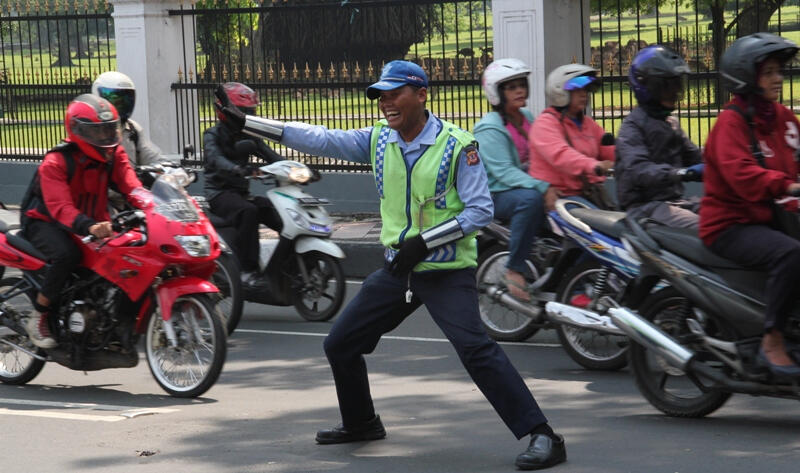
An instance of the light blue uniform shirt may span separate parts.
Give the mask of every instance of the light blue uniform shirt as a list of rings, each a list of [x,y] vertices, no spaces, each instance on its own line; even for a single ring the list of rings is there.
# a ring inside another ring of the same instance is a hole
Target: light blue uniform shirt
[[[371,164],[370,138],[373,127],[349,130],[330,130],[323,126],[306,124],[297,122],[286,122],[284,128],[281,144],[305,153],[362,163]],[[487,177],[484,167],[480,163],[466,164],[466,153],[462,151],[458,159],[456,186],[459,197],[465,205],[464,209],[456,218],[464,233],[470,233],[479,229],[491,222],[493,215],[493,205],[488,188]],[[394,129],[389,132],[388,142],[396,142],[410,168],[429,146],[434,144],[437,136],[442,129],[442,122],[431,113],[426,111],[428,118],[422,132],[407,144]]]

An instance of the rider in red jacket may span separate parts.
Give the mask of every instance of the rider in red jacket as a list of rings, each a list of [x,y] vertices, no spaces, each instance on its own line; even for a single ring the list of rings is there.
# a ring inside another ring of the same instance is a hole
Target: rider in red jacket
[[[26,328],[33,344],[43,348],[53,348],[56,344],[49,329],[47,315],[52,303],[56,303],[68,275],[81,260],[81,251],[69,234],[90,235],[100,238],[111,236],[112,230],[107,205],[109,184],[113,183],[119,191],[128,196],[133,206],[142,207],[150,201],[149,192],[144,189],[130,165],[128,157],[121,145],[120,119],[115,109],[107,100],[85,93],[73,100],[66,109],[65,124],[67,137],[63,143],[50,150],[37,170],[21,205],[21,220],[24,236],[47,257],[49,264],[42,287],[34,302],[35,313],[27,320]]]

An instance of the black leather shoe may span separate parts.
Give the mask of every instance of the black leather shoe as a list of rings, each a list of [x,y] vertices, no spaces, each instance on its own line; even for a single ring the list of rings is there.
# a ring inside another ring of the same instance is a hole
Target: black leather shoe
[[[544,469],[566,461],[566,452],[564,438],[560,434],[555,434],[556,439],[544,434],[534,434],[527,449],[517,457],[515,464],[520,470],[533,470]]]
[[[386,433],[379,416],[376,415],[373,419],[359,426],[353,428],[345,429],[342,423],[331,429],[326,429],[318,431],[316,437],[317,444],[334,444],[361,441],[376,440],[386,438]]]

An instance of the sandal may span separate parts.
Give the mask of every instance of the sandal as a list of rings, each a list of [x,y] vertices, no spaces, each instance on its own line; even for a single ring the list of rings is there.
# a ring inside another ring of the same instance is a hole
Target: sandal
[[[522,302],[531,302],[531,296],[524,278],[521,274],[514,272],[514,276],[510,277],[508,271],[502,278],[502,282],[507,289],[509,294],[515,299]]]

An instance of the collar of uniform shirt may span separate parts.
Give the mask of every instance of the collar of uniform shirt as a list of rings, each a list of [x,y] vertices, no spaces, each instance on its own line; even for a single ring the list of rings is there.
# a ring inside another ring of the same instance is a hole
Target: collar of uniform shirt
[[[428,111],[426,110],[427,121],[423,129],[415,139],[408,143],[401,139],[398,132],[393,129],[389,134],[386,142],[390,142],[398,143],[398,145],[404,153],[409,152],[414,152],[424,145],[429,146],[434,144],[437,136],[442,127],[441,121]]]

